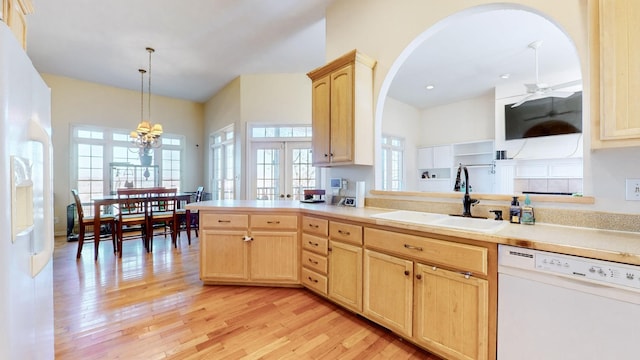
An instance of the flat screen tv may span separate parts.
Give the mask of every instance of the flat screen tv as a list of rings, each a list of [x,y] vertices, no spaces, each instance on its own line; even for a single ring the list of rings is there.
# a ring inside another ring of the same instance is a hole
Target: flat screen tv
[[[577,92],[567,98],[551,97],[528,101],[515,108],[511,108],[512,104],[505,105],[505,139],[510,140],[535,137],[568,134],[582,132],[582,92]]]

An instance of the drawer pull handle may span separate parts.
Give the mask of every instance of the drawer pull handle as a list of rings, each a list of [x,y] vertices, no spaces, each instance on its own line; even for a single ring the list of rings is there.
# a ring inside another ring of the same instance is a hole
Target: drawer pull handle
[[[309,280],[315,283],[319,283],[317,282],[319,281],[310,277],[308,277],[308,281]]]
[[[423,248],[422,247],[418,247],[407,244],[404,244],[404,247],[411,250],[423,251]]]
[[[267,221],[267,224],[280,224],[280,221]]]
[[[310,241],[308,241],[309,245],[313,246],[317,246],[315,247],[319,246],[319,243],[315,243]]]
[[[319,225],[313,224],[309,224],[310,227],[317,229],[319,228]]]
[[[315,265],[318,265],[319,263],[318,261],[314,261],[314,260],[310,258],[308,259],[309,261],[310,262]]]
[[[229,223],[232,221],[230,220],[223,220],[220,219],[219,218],[218,223]]]
[[[405,269],[404,274],[408,276],[409,274],[410,276],[410,271],[406,270]]]
[[[351,235],[349,231],[338,230],[338,233],[343,234],[341,235],[349,236]]]

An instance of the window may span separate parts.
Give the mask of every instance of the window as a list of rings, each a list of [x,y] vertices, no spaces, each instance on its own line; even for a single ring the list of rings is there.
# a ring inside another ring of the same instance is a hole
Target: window
[[[384,135],[382,137],[382,184],[383,190],[402,190],[404,187],[404,153],[404,139],[402,138]]]
[[[166,135],[161,138],[162,144],[161,185],[168,188],[176,188],[179,192],[181,188],[181,179],[182,147],[183,140],[179,137],[168,135]]]
[[[212,175],[213,183],[211,184],[212,192],[212,198],[216,200],[231,199],[235,198],[235,176],[234,135],[234,127],[231,125],[213,134],[210,141],[211,143]]]
[[[317,189],[318,179],[318,174],[312,165],[311,148],[311,126],[261,126],[257,125],[250,128],[252,170],[250,182],[252,189],[248,199],[287,199],[302,200],[304,189]]]
[[[115,129],[84,125],[72,125],[72,141],[70,165],[71,173],[71,187],[78,189],[82,203],[90,203],[93,198],[100,197],[109,192],[111,185],[109,179],[110,163],[126,163],[136,165],[140,164],[139,156],[135,148],[133,152],[130,146],[128,130]],[[184,137],[164,134],[163,138],[163,147],[152,152],[156,164],[160,164],[160,169],[163,181],[159,183],[163,186],[180,188],[181,182],[180,160],[184,150]],[[93,207],[86,207],[87,215],[92,215]],[[169,142],[165,145],[165,138]]]

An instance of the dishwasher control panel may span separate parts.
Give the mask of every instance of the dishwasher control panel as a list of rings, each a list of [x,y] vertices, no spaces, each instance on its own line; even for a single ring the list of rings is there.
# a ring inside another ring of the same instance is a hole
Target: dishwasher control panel
[[[534,270],[549,273],[560,274],[569,277],[588,280],[591,282],[614,285],[634,289],[636,291],[640,290],[640,266],[624,264],[581,257],[577,256],[560,254],[505,245],[501,245],[499,253],[499,265],[503,265],[510,266],[527,270]]]

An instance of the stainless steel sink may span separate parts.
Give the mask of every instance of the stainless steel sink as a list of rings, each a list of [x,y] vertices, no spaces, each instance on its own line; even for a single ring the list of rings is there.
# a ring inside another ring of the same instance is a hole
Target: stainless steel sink
[[[423,225],[427,225],[432,223],[433,221],[448,217],[448,215],[433,213],[421,212],[415,211],[400,210],[396,211],[374,215],[371,217],[389,220],[403,222],[413,223]]]
[[[498,221],[490,219],[453,216],[449,216],[434,221],[430,225],[447,227],[471,231],[475,231],[487,233],[493,233],[503,228],[508,223],[505,221]]]
[[[473,231],[487,233],[492,233],[501,229],[506,225],[507,221],[496,221],[491,219],[453,216],[442,214],[403,210],[400,210],[373,215],[371,217],[387,220],[431,226],[452,228],[469,231]]]

